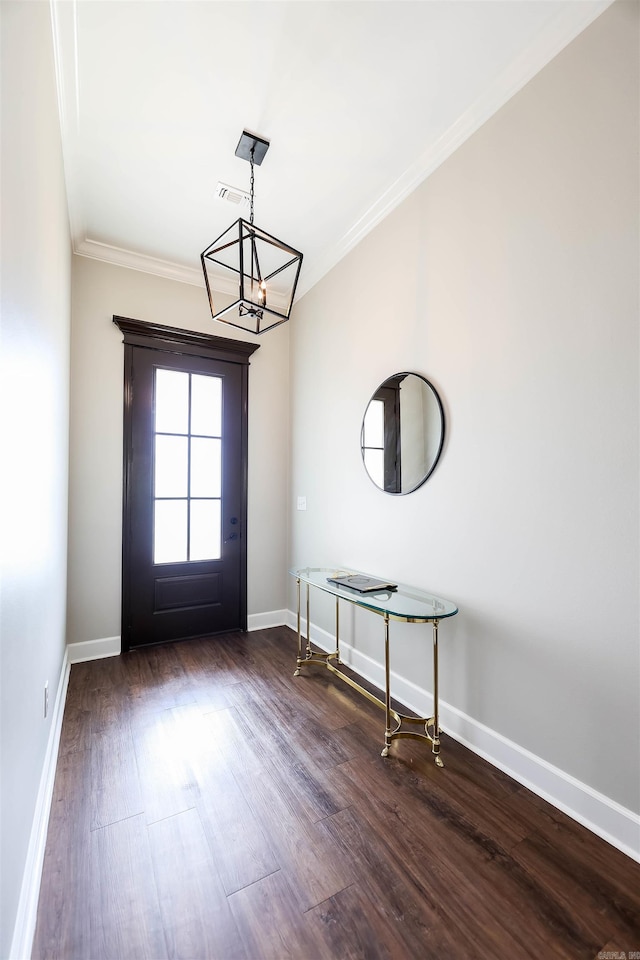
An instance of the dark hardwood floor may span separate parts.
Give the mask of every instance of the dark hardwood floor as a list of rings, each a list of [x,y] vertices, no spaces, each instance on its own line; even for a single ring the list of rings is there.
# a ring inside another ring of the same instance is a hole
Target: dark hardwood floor
[[[444,735],[445,769],[437,769],[423,743],[395,742],[389,760],[380,758],[385,714],[319,668],[304,668],[304,675],[294,679],[296,637],[287,627],[143,649],[115,658],[72,666],[45,859],[33,955],[36,960],[162,960],[271,960],[480,958],[596,958],[600,952],[640,951],[640,866]]]

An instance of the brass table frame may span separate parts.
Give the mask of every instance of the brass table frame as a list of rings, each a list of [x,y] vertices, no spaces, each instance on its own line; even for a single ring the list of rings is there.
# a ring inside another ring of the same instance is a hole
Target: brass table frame
[[[321,586],[304,581],[306,586],[306,643],[303,656],[303,641],[301,629],[301,577],[294,573],[297,585],[297,625],[298,647],[297,664],[294,677],[300,676],[302,665],[319,663],[370,701],[385,710],[385,724],[384,745],[380,756],[387,758],[393,740],[405,738],[429,741],[436,766],[443,767],[444,763],[440,755],[440,737],[438,691],[438,633],[440,618],[399,616],[367,606],[363,596],[336,595],[333,590],[325,590],[336,598],[335,621],[336,650],[328,654],[312,649],[310,638],[310,585],[322,590]],[[413,623],[431,623],[433,632],[433,717],[413,717],[402,714],[391,707],[390,682],[389,627],[390,620]],[[385,672],[385,698],[383,701],[337,667],[341,664],[339,644],[339,604],[341,599],[363,609],[382,617],[384,622]],[[424,732],[401,729],[405,726],[422,727]],[[392,728],[391,720],[397,725]]]

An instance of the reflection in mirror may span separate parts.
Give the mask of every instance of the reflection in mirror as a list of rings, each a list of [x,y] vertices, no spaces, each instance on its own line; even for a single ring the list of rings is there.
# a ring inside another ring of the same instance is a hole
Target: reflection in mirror
[[[370,477],[379,489],[392,494],[404,494],[412,492],[422,485],[434,470],[439,458],[444,440],[444,413],[440,399],[433,385],[422,376],[414,373],[403,372],[390,377],[375,391],[365,411],[361,434],[361,448],[364,465]]]

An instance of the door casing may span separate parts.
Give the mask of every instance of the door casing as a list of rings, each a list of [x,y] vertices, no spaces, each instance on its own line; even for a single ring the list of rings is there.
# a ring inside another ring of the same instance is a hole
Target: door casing
[[[246,631],[247,621],[246,584],[247,566],[246,537],[248,477],[247,472],[248,411],[248,373],[249,359],[259,345],[113,315],[113,321],[123,333],[124,351],[123,517],[122,558],[122,608],[121,641],[123,652],[139,645],[133,642],[131,622],[132,601],[131,588],[131,550],[130,539],[132,498],[131,483],[133,450],[132,437],[132,376],[134,348],[141,347],[170,354],[212,359],[239,364],[241,375],[241,415],[242,487],[240,528],[243,532],[240,545],[240,628]]]

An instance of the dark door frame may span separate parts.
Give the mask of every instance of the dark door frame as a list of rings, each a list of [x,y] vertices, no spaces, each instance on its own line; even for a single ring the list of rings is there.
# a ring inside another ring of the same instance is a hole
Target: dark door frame
[[[121,643],[124,653],[131,648],[131,594],[128,573],[130,569],[131,493],[130,487],[132,462],[132,372],[134,347],[142,347],[165,353],[201,357],[239,364],[241,368],[242,409],[241,414],[242,480],[242,514],[240,518],[242,532],[247,530],[247,505],[248,483],[247,459],[248,449],[248,376],[249,358],[258,349],[259,345],[113,315],[113,321],[123,334],[124,352],[124,425],[123,448],[123,521],[122,544],[122,610]],[[242,535],[240,549],[241,628],[247,630],[247,538]]]

